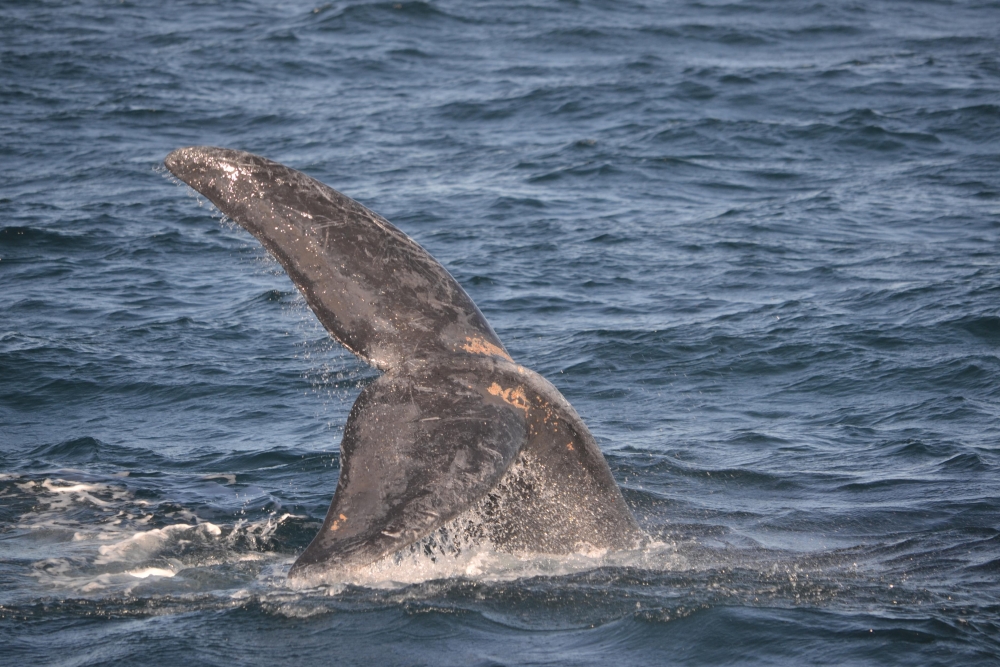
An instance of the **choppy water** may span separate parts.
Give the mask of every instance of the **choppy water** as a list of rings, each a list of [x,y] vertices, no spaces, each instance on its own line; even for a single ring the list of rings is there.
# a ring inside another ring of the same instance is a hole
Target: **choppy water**
[[[400,2],[6,2],[0,6],[0,636],[4,664],[429,664],[994,664],[1000,653],[1000,8],[998,2]],[[212,144],[251,150],[303,170],[381,212],[438,257],[474,297],[516,359],[552,379],[589,423],[654,546],[640,553],[523,559],[471,552],[449,562],[416,556],[341,585],[302,591],[287,587],[283,575],[322,520],[336,481],[340,430],[367,369],[329,341],[283,273],[252,240],[163,174],[160,161],[173,147]]]

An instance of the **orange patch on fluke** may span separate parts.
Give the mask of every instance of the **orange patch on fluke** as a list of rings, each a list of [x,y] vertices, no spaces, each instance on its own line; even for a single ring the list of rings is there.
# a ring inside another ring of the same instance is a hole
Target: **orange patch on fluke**
[[[508,360],[513,361],[509,354],[499,347],[483,339],[480,338],[466,337],[467,343],[460,348],[469,353],[491,356],[499,356]]]
[[[505,389],[495,382],[487,389],[489,393],[495,396],[499,396],[501,399],[517,408],[524,410],[526,415],[530,407],[526,398],[523,388],[519,387],[515,389]]]
[[[332,525],[330,530],[333,532],[338,530],[340,526],[341,521],[347,522],[347,517],[343,514],[339,514],[339,520],[335,520]]]
[[[571,442],[567,444],[567,449],[570,451],[574,451],[574,448]]]

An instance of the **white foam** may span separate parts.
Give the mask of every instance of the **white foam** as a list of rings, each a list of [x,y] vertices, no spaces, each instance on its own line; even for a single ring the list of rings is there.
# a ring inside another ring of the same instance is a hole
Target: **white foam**
[[[115,497],[121,498],[124,494],[119,490],[115,490],[107,485],[95,484],[85,484],[81,483],[66,485],[62,485],[54,483],[48,478],[42,482],[41,486],[47,491],[54,494],[63,494],[72,496],[72,500],[79,502],[88,502],[99,507],[109,507],[112,503],[96,497],[92,494],[103,492],[109,492]]]
[[[155,576],[156,577],[174,577],[176,573],[174,571],[161,568],[149,567],[144,569],[127,571],[127,574],[135,578],[144,579]]]
[[[504,553],[493,548],[492,544],[463,536],[476,534],[475,530],[440,531],[412,546],[364,568],[346,574],[330,571],[310,581],[287,581],[286,576],[292,556],[267,550],[275,533],[287,520],[307,518],[287,513],[271,515],[255,521],[240,520],[228,526],[201,520],[194,511],[182,509],[159,514],[154,503],[139,499],[119,482],[68,481],[55,476],[39,481],[27,481],[16,486],[38,500],[30,511],[21,517],[18,527],[44,533],[25,545],[34,561],[33,576],[45,588],[89,595],[122,595],[140,586],[157,590],[204,585],[218,588],[220,578],[195,575],[199,569],[238,565],[239,572],[258,571],[253,595],[278,595],[274,603],[288,607],[283,613],[311,615],[314,607],[300,609],[294,601],[303,599],[304,588],[319,588],[321,595],[336,595],[350,585],[376,589],[397,589],[429,581],[455,579],[494,582],[536,577],[560,577],[611,565],[656,570],[685,568],[687,564],[674,544],[656,543],[630,552],[613,552],[581,546],[569,555]],[[244,579],[233,579],[234,586],[245,586]],[[161,525],[169,516],[170,525]]]
[[[490,544],[465,546],[454,552],[434,552],[425,548],[426,542],[421,542],[369,565],[350,572],[332,569],[326,572],[313,573],[303,578],[290,581],[290,586],[297,589],[325,587],[328,595],[336,595],[348,585],[377,589],[394,589],[430,581],[458,578],[491,583],[538,577],[556,577],[572,575],[604,567],[630,567],[658,571],[687,569],[688,563],[672,543],[652,542],[641,548],[627,551],[611,551],[581,546],[579,551],[567,554],[507,553],[495,550]]]
[[[63,590],[66,594],[96,596],[129,594],[136,586],[157,586],[157,582],[171,582],[184,570],[192,571],[228,564],[246,563],[255,569],[267,567],[267,562],[289,560],[285,555],[254,551],[247,552],[247,547],[264,547],[281,524],[295,516],[289,513],[268,516],[256,521],[238,521],[235,526],[227,527],[201,519],[191,510],[171,508],[165,515],[147,507],[157,504],[135,498],[132,492],[116,483],[70,481],[54,477],[38,481],[25,481],[17,492],[36,498],[33,508],[19,518],[18,527],[36,535],[35,539],[22,543],[23,555],[33,560],[32,577],[49,592]],[[166,517],[171,519],[170,525],[150,526]],[[184,585],[186,591],[191,584],[189,579]],[[220,581],[216,576],[205,581]]]
[[[229,485],[236,485],[236,474],[213,474],[204,476],[201,479],[208,481],[215,480],[223,480]]]
[[[95,564],[106,564],[118,561],[135,562],[141,562],[157,555],[167,542],[184,538],[190,540],[207,537],[218,537],[222,532],[221,528],[213,523],[206,522],[197,525],[181,524],[176,524],[134,534],[116,543],[99,547],[98,552],[100,556],[95,560]]]

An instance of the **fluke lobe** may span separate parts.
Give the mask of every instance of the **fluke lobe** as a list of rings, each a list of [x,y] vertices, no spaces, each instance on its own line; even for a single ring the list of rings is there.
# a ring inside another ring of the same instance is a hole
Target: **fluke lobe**
[[[173,151],[164,159],[168,170],[214,203],[223,213],[253,234],[284,268],[324,327],[345,347],[384,373],[359,394],[344,428],[339,481],[323,527],[290,569],[290,577],[336,576],[373,563],[425,537],[459,515],[476,513],[479,533],[497,549],[510,552],[569,553],[583,549],[623,549],[637,546],[642,535],[591,433],[559,391],[538,374],[514,362],[481,312],[451,275],[418,244],[379,215],[303,173],[247,152],[211,147],[188,147]]]

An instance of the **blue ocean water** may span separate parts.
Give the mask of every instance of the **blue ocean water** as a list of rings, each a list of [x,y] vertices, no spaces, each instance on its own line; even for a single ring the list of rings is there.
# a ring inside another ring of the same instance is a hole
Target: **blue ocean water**
[[[0,663],[214,665],[997,664],[1000,648],[1000,2],[625,2],[542,0],[515,2],[49,2],[5,0],[0,7]],[[639,553],[524,558],[477,552],[450,559],[417,556],[357,580],[309,590],[291,588],[283,576],[319,526],[336,485],[341,430],[355,395],[374,373],[329,339],[277,264],[253,240],[166,173],[160,163],[169,150],[194,143],[251,150],[304,171],[383,214],[435,255],[469,291],[516,359],[552,380],[588,422],[653,545]]]

